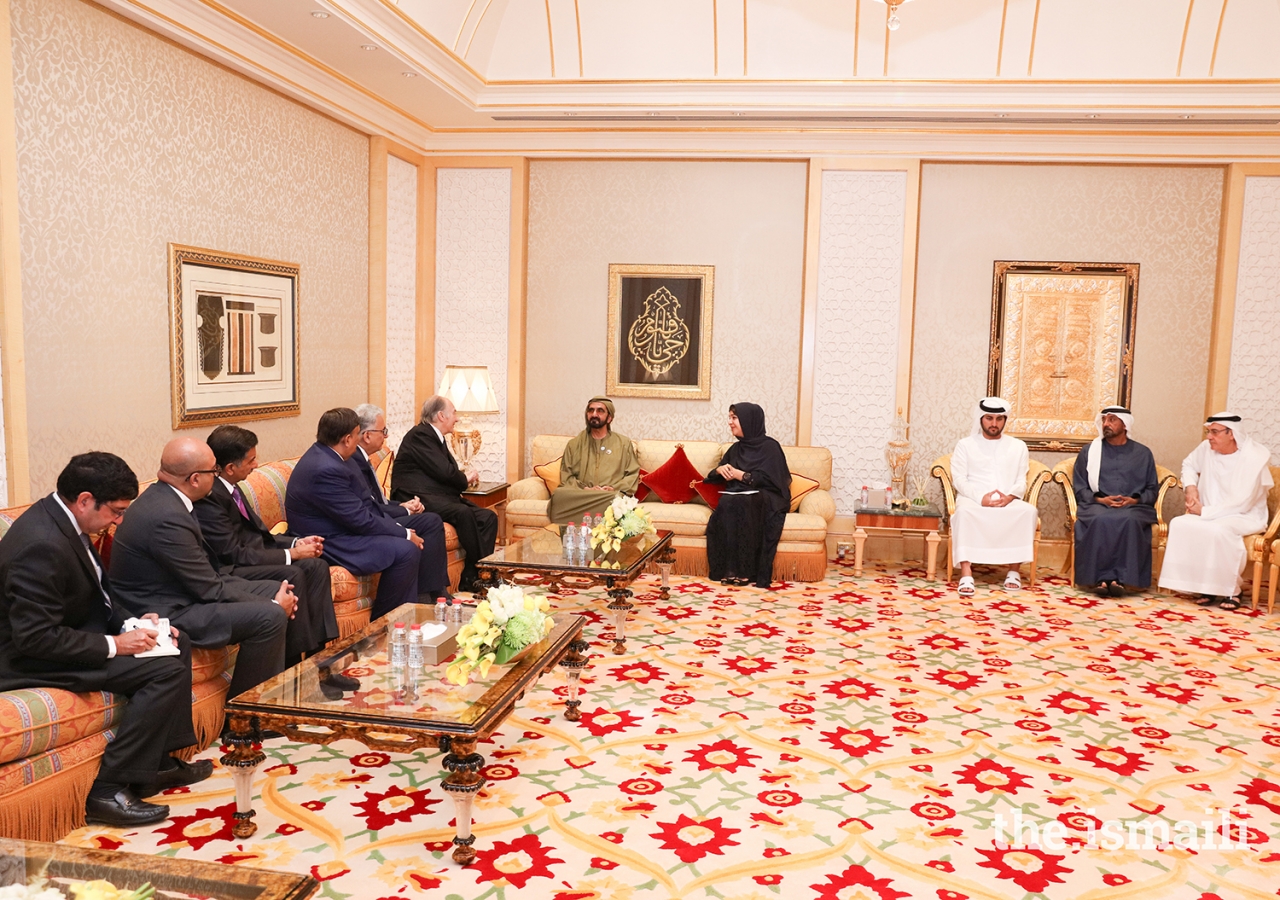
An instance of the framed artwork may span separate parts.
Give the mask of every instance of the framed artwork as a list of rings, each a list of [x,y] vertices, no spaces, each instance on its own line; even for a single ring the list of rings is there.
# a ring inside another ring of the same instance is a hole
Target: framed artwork
[[[185,246],[169,243],[172,416],[174,429],[209,426],[246,420],[299,415],[298,293],[299,265]]]
[[[1074,452],[1097,436],[1095,418],[1101,407],[1118,404],[1128,406],[1131,398],[1139,264],[995,261],[994,268],[993,301],[987,394],[1004,397],[1012,405],[1014,417],[1008,433],[1026,441],[1031,449]]]
[[[669,266],[610,264],[606,392],[612,396],[710,400],[711,346],[714,285],[714,266],[673,265]]]

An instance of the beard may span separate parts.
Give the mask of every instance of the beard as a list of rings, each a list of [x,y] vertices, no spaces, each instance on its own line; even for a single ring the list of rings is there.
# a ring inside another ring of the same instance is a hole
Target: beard
[[[1108,426],[1104,426],[1102,430],[1103,436],[1105,438],[1112,438],[1116,436],[1120,433],[1117,429]]]
[[[983,430],[988,437],[993,438],[1001,437],[1004,425],[993,425],[991,426],[984,426]]]
[[[606,419],[603,417],[595,417],[589,416],[586,420],[588,427],[592,429],[598,429],[604,427],[606,424]]]

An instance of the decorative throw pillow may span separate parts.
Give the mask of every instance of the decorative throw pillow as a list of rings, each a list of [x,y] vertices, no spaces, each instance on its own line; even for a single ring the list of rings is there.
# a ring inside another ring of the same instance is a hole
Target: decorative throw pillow
[[[640,468],[639,473],[640,480],[637,484],[637,487],[634,496],[638,502],[643,502],[650,495],[651,490],[648,486],[644,484],[643,479],[650,473]]]
[[[694,483],[692,486],[697,493],[706,504],[713,510],[717,508],[720,497],[724,489],[723,485],[716,483],[711,483],[699,481]]]
[[[811,492],[819,487],[820,482],[791,472],[791,483],[790,487],[791,499],[789,511],[793,513],[797,511],[804,496]]]
[[[665,503],[686,503],[697,494],[689,485],[694,481],[700,481],[704,477],[689,461],[682,444],[678,444],[672,456],[657,469],[647,474],[642,483],[649,488]]]
[[[534,473],[543,480],[548,492],[553,494],[560,484],[560,465],[562,457],[559,457],[547,463],[533,467]]]

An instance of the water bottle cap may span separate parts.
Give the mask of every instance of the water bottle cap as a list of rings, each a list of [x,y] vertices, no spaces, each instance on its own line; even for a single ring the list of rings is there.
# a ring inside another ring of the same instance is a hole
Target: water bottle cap
[[[412,631],[420,631],[421,626],[420,623],[413,623],[410,627]]]
[[[395,623],[394,628],[397,630],[404,630],[405,626],[404,623]]]
[[[436,602],[437,606],[445,604],[445,599],[442,595],[441,597],[437,597]]]

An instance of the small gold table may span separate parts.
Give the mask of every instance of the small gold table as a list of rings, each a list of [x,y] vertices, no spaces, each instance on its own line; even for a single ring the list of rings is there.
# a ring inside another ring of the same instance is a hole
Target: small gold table
[[[482,481],[467,490],[462,492],[462,496],[479,507],[493,510],[499,516],[498,540],[500,544],[507,544],[506,523],[507,491],[510,485],[506,482],[486,482]]]
[[[895,534],[910,533],[923,533],[926,544],[926,575],[929,580],[935,579],[936,575],[938,549],[941,539],[939,532],[942,516],[939,510],[931,506],[912,506],[905,509],[867,508],[856,511],[855,550],[854,576],[862,576],[865,543],[870,532]]]

